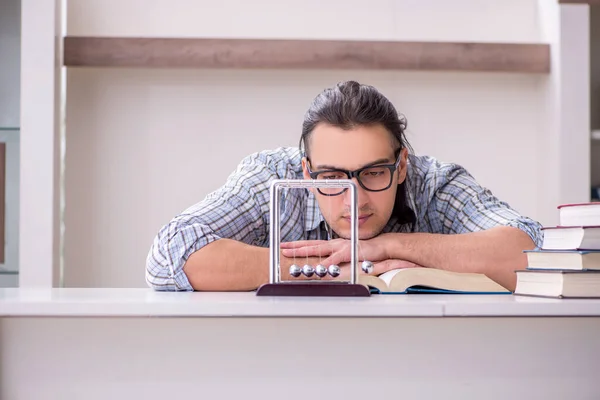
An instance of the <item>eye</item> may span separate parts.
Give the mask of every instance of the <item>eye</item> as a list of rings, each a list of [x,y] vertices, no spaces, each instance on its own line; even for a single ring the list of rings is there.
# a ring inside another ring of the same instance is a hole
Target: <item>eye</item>
[[[372,178],[381,176],[385,174],[387,170],[384,168],[370,168],[368,169],[363,171],[361,175],[366,178]]]
[[[331,171],[329,172],[325,172],[318,174],[317,179],[327,179],[332,180],[343,179],[347,178],[347,177],[344,173]]]

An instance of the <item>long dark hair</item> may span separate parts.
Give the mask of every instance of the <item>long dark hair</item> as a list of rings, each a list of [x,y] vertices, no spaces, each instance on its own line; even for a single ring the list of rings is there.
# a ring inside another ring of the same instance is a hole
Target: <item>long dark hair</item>
[[[397,157],[402,149],[407,148],[410,153],[415,153],[405,137],[407,121],[405,116],[398,113],[392,103],[374,87],[353,81],[345,81],[324,90],[314,99],[304,117],[299,147],[307,158],[310,152],[310,137],[315,127],[320,123],[324,123],[344,129],[351,129],[357,126],[382,124],[390,134],[391,143]],[[402,183],[398,185],[393,214],[401,224],[414,224],[416,220],[414,212],[407,205],[407,178]]]

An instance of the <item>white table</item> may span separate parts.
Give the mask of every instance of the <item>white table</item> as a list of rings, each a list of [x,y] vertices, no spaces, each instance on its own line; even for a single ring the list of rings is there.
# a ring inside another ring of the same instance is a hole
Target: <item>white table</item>
[[[0,289],[0,399],[121,399],[128,398],[159,399],[183,397],[210,399],[358,399],[366,396],[468,399],[600,399],[600,301],[543,299],[506,295],[488,296],[442,295],[374,296],[367,298],[277,298],[257,297],[252,293],[160,293],[145,289]]]

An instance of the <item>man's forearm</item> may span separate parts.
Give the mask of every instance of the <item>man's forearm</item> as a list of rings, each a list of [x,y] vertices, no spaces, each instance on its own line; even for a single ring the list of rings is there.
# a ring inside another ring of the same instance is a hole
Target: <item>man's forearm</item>
[[[241,242],[228,239],[220,239],[205,246],[191,255],[186,262],[183,269],[194,290],[211,291],[237,290],[242,291],[252,290],[269,280],[269,253],[268,249],[252,246]]]
[[[510,290],[514,290],[516,283],[516,277],[515,270],[525,268],[528,260],[522,250],[533,249],[535,245],[529,236],[524,232],[516,228],[508,227],[497,227],[485,231],[450,235],[420,233],[400,234],[387,234],[386,247],[389,258],[406,260],[422,266],[460,272],[466,272],[483,273],[503,286]]]
[[[253,290],[269,281],[270,249],[250,245],[230,239],[220,239],[205,246],[191,255],[185,264],[183,269],[194,290],[203,291],[246,291]],[[295,260],[281,256],[280,260],[282,280],[290,280],[289,267]],[[314,259],[309,258],[308,262],[316,263]],[[308,261],[303,258],[303,262]]]

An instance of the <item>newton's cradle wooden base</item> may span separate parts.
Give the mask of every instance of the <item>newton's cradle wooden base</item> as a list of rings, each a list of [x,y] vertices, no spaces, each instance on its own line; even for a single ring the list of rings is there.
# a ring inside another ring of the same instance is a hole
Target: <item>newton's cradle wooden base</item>
[[[327,297],[367,297],[371,295],[369,288],[364,285],[345,282],[322,282],[316,283],[294,282],[282,282],[278,283],[268,283],[261,286],[257,289],[256,296],[304,296]]]

